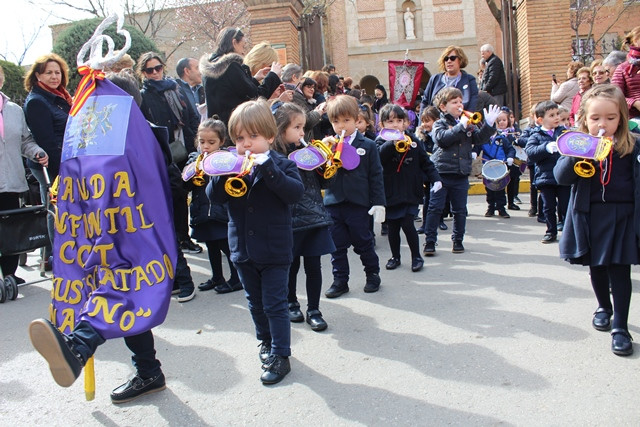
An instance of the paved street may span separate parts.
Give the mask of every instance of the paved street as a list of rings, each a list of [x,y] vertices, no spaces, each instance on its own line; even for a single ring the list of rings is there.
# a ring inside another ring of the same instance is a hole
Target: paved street
[[[118,406],[110,403],[109,393],[133,372],[123,340],[108,341],[96,353],[96,400],[85,402],[82,377],[68,390],[56,386],[43,359],[33,350],[27,335],[27,324],[36,317],[47,317],[51,281],[21,287],[19,299],[0,304],[0,425],[156,425],[445,425],[635,425],[640,419],[640,406],[636,399],[640,377],[639,346],[630,358],[617,357],[610,352],[610,335],[591,328],[591,316],[596,307],[586,268],[571,266],[558,258],[558,244],[540,244],[545,227],[527,216],[526,194],[521,211],[513,212],[511,219],[485,218],[484,196],[470,196],[464,254],[451,254],[450,230],[441,233],[436,257],[427,258],[423,272],[411,273],[407,246],[402,246],[403,265],[396,271],[381,270],[382,288],[377,294],[363,294],[364,274],[356,254],[351,253],[351,292],[335,300],[322,299],[320,308],[330,327],[323,333],[312,332],[306,324],[292,324],[292,372],[277,386],[265,387],[259,381],[258,347],[243,293],[221,295],[201,291],[193,301],[182,304],[172,301],[167,321],[155,330],[157,352],[167,379],[167,390]],[[207,254],[187,255],[196,284],[208,279]],[[640,302],[634,294],[630,316],[630,333],[640,338]],[[31,280],[38,277],[35,252],[28,257],[28,272],[20,267],[18,275]],[[390,256],[386,238],[378,236],[378,251],[382,267]],[[324,258],[325,290],[331,283],[329,256]],[[638,284],[638,267],[633,268],[633,281]],[[299,291],[303,307],[306,303],[303,286]]]

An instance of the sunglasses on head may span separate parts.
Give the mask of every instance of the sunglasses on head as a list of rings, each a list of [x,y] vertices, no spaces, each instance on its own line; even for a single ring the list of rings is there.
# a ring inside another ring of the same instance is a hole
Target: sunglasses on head
[[[446,56],[443,58],[444,62],[450,61],[454,61],[459,58],[458,57],[457,55],[449,55],[451,56]]]
[[[159,72],[163,70],[164,66],[161,64],[158,65],[154,67],[148,67],[143,69],[142,71],[147,74],[152,74],[155,70],[155,72]]]

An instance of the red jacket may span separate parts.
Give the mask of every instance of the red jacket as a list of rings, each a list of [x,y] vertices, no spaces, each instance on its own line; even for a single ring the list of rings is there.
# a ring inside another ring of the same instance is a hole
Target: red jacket
[[[629,75],[629,71],[631,66],[627,60],[617,67],[611,82],[620,87],[626,99],[629,110],[630,118],[640,117],[640,111],[632,106],[635,102],[640,100],[640,74],[636,73]]]

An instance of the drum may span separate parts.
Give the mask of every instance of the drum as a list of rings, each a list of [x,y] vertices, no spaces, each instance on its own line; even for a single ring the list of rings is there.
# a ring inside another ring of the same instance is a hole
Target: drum
[[[489,160],[482,166],[482,173],[484,185],[490,190],[495,191],[501,191],[510,183],[510,177],[508,167],[503,161],[497,160]]]
[[[516,155],[514,160],[514,164],[519,167],[521,174],[522,172],[523,175],[527,168],[527,163],[528,157],[526,153],[522,147],[515,145],[514,146],[516,153]]]

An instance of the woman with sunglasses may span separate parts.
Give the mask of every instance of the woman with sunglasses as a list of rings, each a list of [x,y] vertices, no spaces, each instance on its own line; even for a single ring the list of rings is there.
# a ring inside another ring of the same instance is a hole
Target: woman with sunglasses
[[[461,47],[457,46],[448,46],[442,53],[438,61],[439,67],[442,72],[438,74],[432,75],[425,90],[421,104],[421,112],[427,107],[432,105],[436,95],[439,91],[446,87],[457,87],[462,93],[464,110],[471,111],[476,111],[476,107],[478,94],[478,89],[476,79],[473,75],[467,73],[463,70],[468,64],[468,59]]]
[[[604,84],[610,84],[610,77],[608,69],[603,65],[603,59],[598,59],[591,62],[590,68],[590,73],[593,80],[593,85]]]
[[[260,69],[253,76],[247,65],[243,63],[247,43],[243,32],[238,28],[226,27],[219,32],[216,40],[217,50],[208,58],[204,55],[200,61],[200,70],[203,76],[204,83],[208,117],[215,115],[227,125],[232,111],[241,103],[261,97],[269,99],[281,83],[280,77],[282,66],[276,61],[272,62],[271,66]]]
[[[316,82],[312,78],[306,77],[301,80],[293,94],[293,103],[297,104],[305,112],[306,120],[304,128],[305,136],[305,141],[311,141],[314,137],[314,129],[320,122],[322,116],[325,112],[326,102],[319,103],[318,105],[314,96],[317,86]]]

